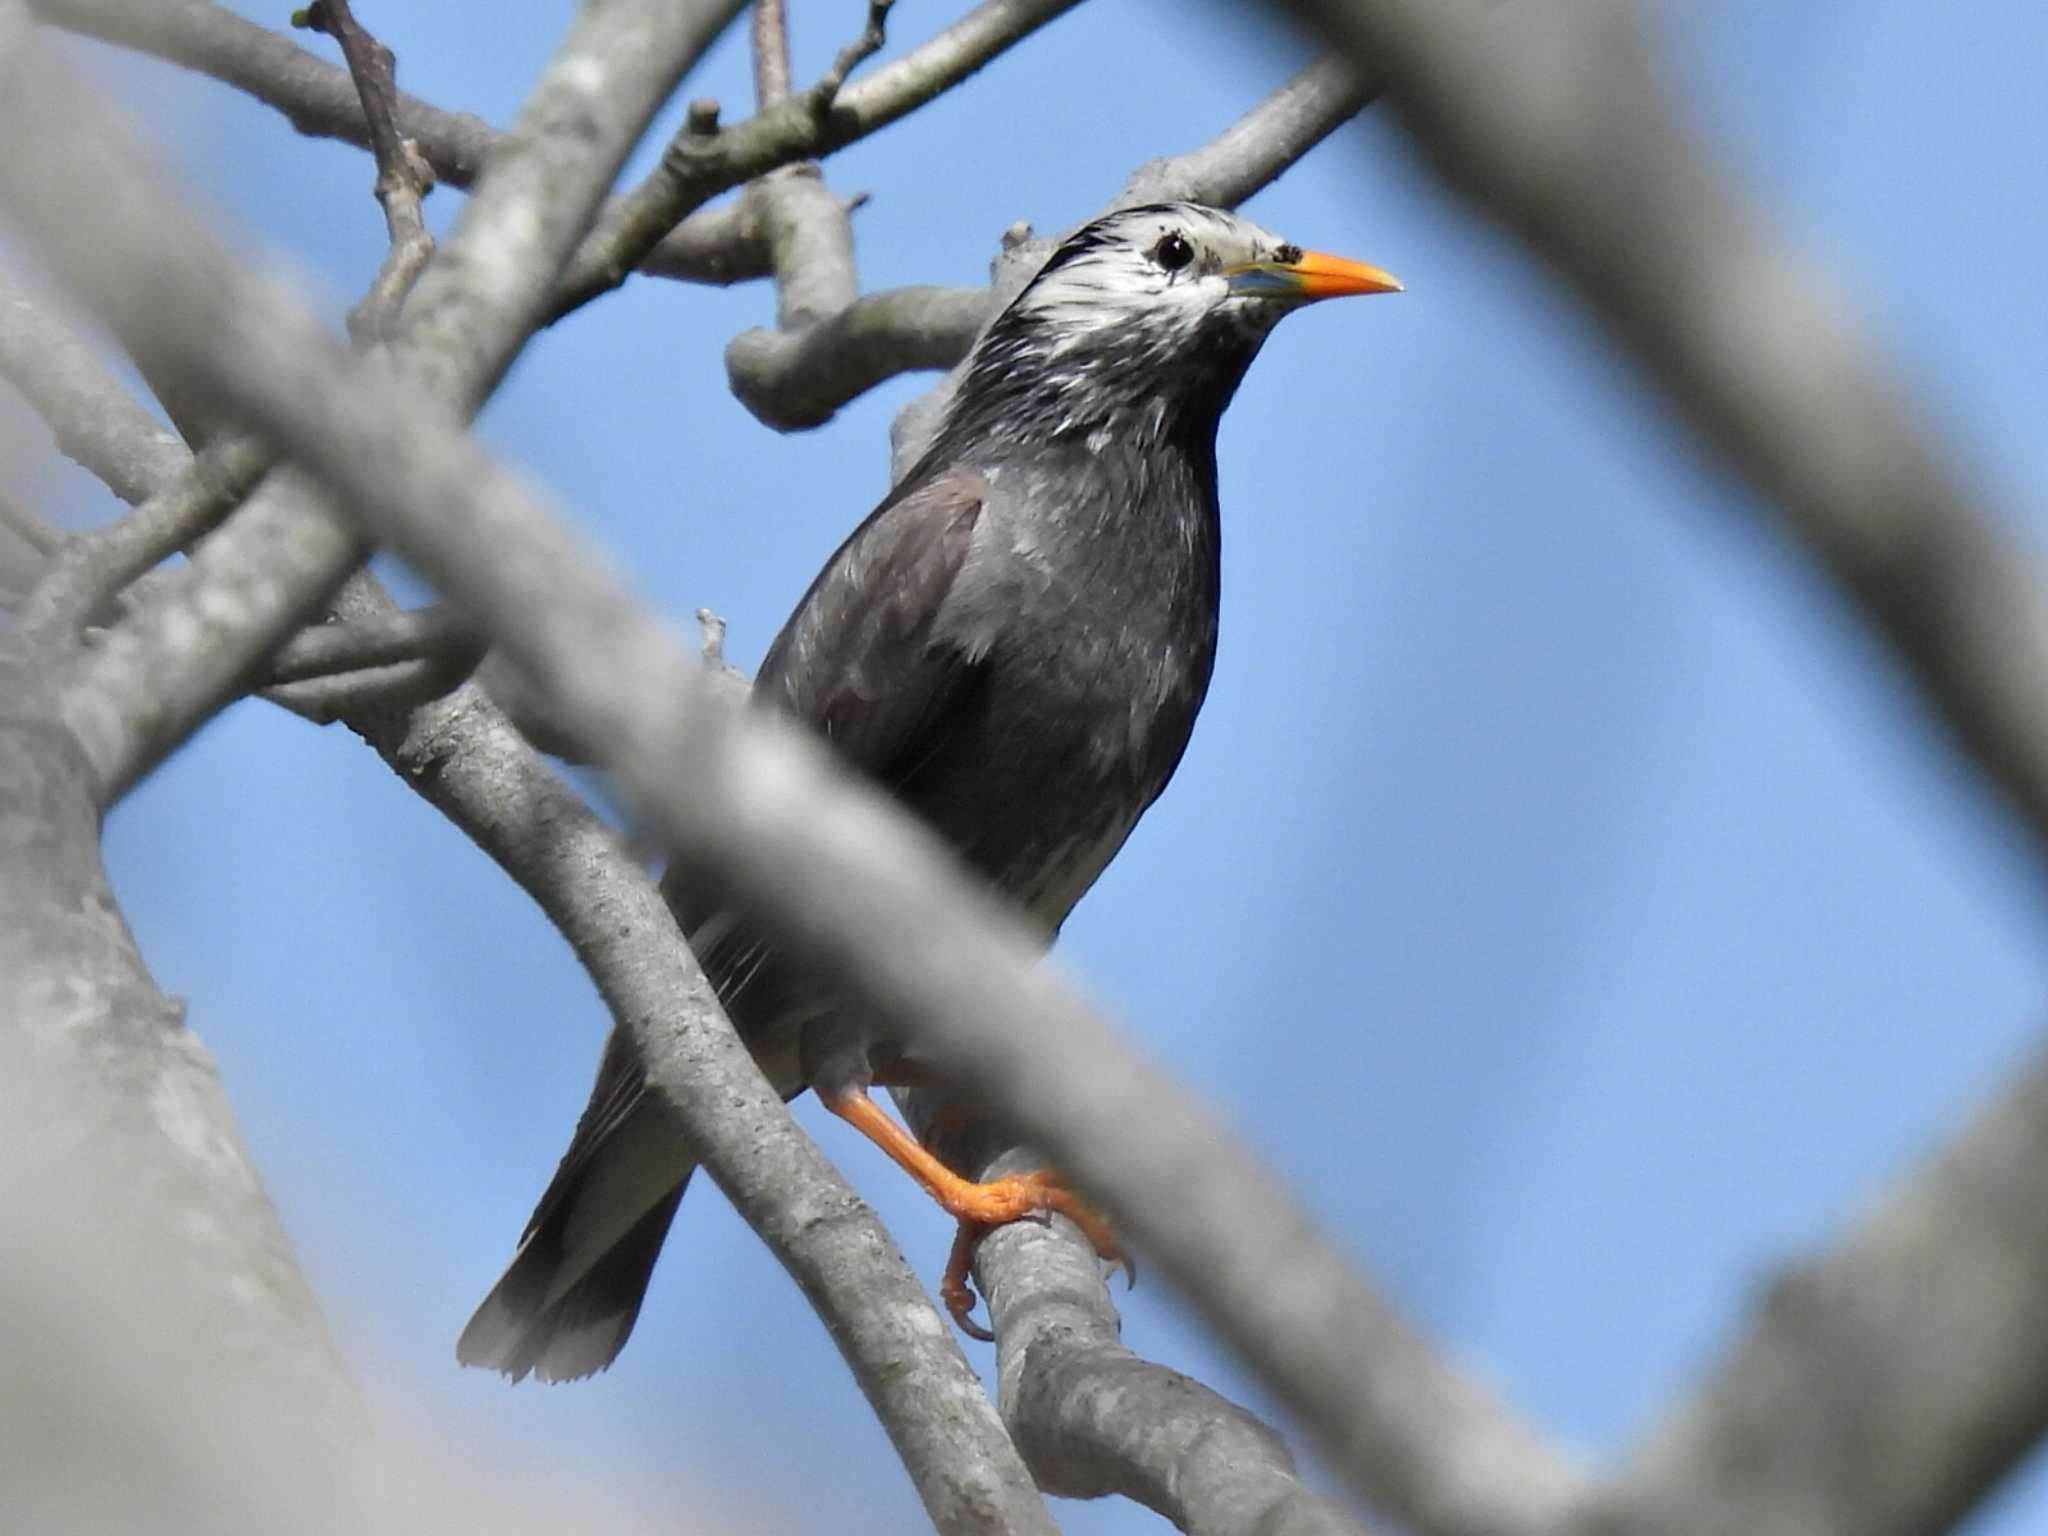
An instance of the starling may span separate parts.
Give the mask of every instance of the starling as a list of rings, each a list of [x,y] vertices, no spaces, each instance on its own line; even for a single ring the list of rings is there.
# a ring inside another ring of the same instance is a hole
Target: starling
[[[1296,248],[1230,212],[1180,202],[1119,210],[1065,240],[977,343],[926,453],[826,563],[765,657],[752,696],[816,729],[850,768],[872,778],[946,839],[974,871],[1014,901],[1049,942],[1177,769],[1210,679],[1219,619],[1219,524],[1215,448],[1219,418],[1272,326],[1299,305],[1327,297],[1399,290],[1383,271]],[[509,1268],[462,1334],[457,1358],[519,1378],[575,1379],[608,1367],[626,1341],[693,1165],[647,1086],[630,1038],[612,1034],[587,1108]],[[755,926],[676,867],[663,890],[734,1025],[777,1090],[792,1098],[806,1088],[877,1142],[963,1223],[963,1234],[1045,1208],[1073,1213],[1106,1251],[1112,1240],[1050,1174],[973,1185],[938,1162],[868,1096],[871,1084],[913,1079],[912,1065]],[[964,1324],[971,1297],[949,1267],[948,1303]]]

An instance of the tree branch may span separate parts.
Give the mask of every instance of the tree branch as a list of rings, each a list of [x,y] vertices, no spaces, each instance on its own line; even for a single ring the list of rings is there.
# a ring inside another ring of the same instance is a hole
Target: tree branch
[[[1119,199],[1120,206],[1182,199],[1233,209],[1273,181],[1378,96],[1382,83],[1339,56],[1331,56],[1308,66],[1241,117],[1214,140],[1189,152],[1146,163],[1127,181]]]
[[[629,271],[724,285],[769,274],[769,248],[754,220],[737,208],[705,209],[708,199],[786,164],[815,158],[889,125],[959,82],[1079,0],[986,0],[973,11],[916,49],[838,94],[830,135],[817,139],[804,124],[758,118],[727,132],[742,135],[722,151],[723,167],[703,165],[686,185],[641,189],[648,202],[636,224],[634,260],[609,247],[584,253],[555,312],[557,318],[622,282]],[[368,147],[368,129],[349,75],[301,49],[287,37],[252,24],[208,0],[165,0],[139,7],[122,0],[31,0],[32,8],[42,20],[209,74],[279,109],[298,131]],[[473,114],[449,113],[401,93],[398,120],[442,181],[465,188],[474,182],[501,135]]]
[[[373,191],[387,218],[388,252],[368,292],[347,316],[350,333],[360,346],[387,335],[409,291],[433,253],[434,243],[424,224],[421,201],[433,185],[434,173],[415,141],[402,133],[397,122],[400,106],[395,79],[396,59],[390,49],[368,33],[355,18],[347,0],[315,0],[292,20],[334,37],[342,49],[359,98],[377,172]]]
[[[466,673],[459,667],[436,661],[407,661],[262,687],[256,696],[315,725],[327,726],[375,711],[411,709],[443,697],[464,682]]]
[[[614,201],[564,277],[551,317],[557,318],[620,284],[646,260],[667,231],[713,196],[785,165],[818,158],[894,122],[964,79],[1033,30],[1072,7],[1079,0],[984,0],[974,11],[926,43],[859,82],[844,83],[848,52],[811,89],[764,109],[740,125],[714,130],[688,124],[671,144],[658,167],[637,189]]]
[[[13,493],[0,486],[0,614],[17,614],[27,595],[41,577],[65,539]]]
[[[0,862],[0,1044],[6,1051],[8,1197],[84,1195],[107,1220],[121,1220],[151,1259],[151,1287],[198,1308],[185,1320],[209,1375],[179,1388],[204,1392],[216,1379],[231,1386],[239,1401],[257,1402],[302,1451],[306,1471],[345,1464],[370,1446],[366,1416],[259,1178],[248,1160],[210,1058],[184,1026],[182,1007],[155,987],[125,926],[97,855],[100,819],[87,760],[64,725],[48,649],[23,635],[0,635],[0,843],[9,855]],[[0,8],[0,47],[10,23]]]
[[[322,726],[346,719],[399,714],[449,694],[474,672],[486,648],[445,604],[407,611],[392,606],[379,588],[376,605],[354,619],[315,625],[300,631],[271,657],[262,698]]]
[[[743,331],[728,344],[725,356],[728,382],[736,398],[759,420],[781,431],[823,426],[843,405],[884,381],[914,369],[948,368],[960,359],[995,311],[990,290],[907,287],[862,296],[825,320],[795,332]]]
[[[55,639],[108,617],[113,598],[161,560],[194,544],[252,489],[273,462],[269,451],[249,438],[225,438],[195,457],[99,367],[83,344],[24,297],[0,286],[0,315],[5,317],[7,368],[58,432],[69,434],[86,465],[123,466],[124,482],[138,493],[153,475],[159,486],[129,516],[93,533],[38,545],[44,560],[16,618],[24,629]],[[444,610],[400,620],[395,614],[360,626],[315,626],[287,644],[269,669],[274,685],[319,678],[320,685],[272,691],[273,701],[325,723],[353,700],[409,698],[414,703],[448,692],[473,670],[482,650]],[[375,678],[333,676],[375,668]]]
[[[317,486],[294,469],[277,469],[225,526],[198,549],[184,568],[166,573],[142,603],[73,660],[64,699],[69,722],[93,765],[102,802],[110,805],[220,707],[259,679],[264,658],[280,638],[317,619],[348,573],[369,556],[370,547],[341,517]]]
[[[1097,1273],[1099,1262],[1086,1239],[1073,1229],[1015,1222],[984,1237],[977,1272],[987,1293],[997,1340],[1001,1414],[1046,1491],[1077,1499],[1119,1494],[1143,1504],[1194,1536],[1363,1536],[1356,1517],[1303,1487],[1283,1440],[1257,1418],[1189,1377],[1139,1357],[1118,1339],[1118,1321]]]
[[[1382,1486],[1440,1530],[1540,1530],[1580,1486],[1575,1469],[1434,1356],[1221,1126],[1038,964],[1036,941],[875,790],[843,783],[813,742],[759,712],[719,708],[699,667],[526,486],[501,469],[414,388],[345,355],[273,287],[244,280],[199,230],[171,239],[140,195],[60,203],[34,229],[60,268],[125,330],[150,327],[149,346],[185,359],[195,378],[325,481],[509,652],[567,724],[688,861],[772,919],[793,949],[843,979],[855,999],[923,1043],[969,1092],[1002,1109],[1035,1143],[1049,1147],[1313,1425],[1361,1486]],[[77,117],[32,92],[43,164],[75,168]],[[0,164],[0,189],[26,209],[51,208],[38,176]],[[123,279],[148,254],[153,301],[136,306]],[[124,189],[128,179],[95,165],[95,183]],[[1277,1285],[1272,1255],[1286,1255],[1285,1285]]]
[[[825,186],[818,164],[809,161],[780,169],[749,183],[743,195],[766,239],[777,292],[778,326],[785,331],[801,330],[845,308],[858,292],[849,213]],[[782,0],[755,0],[754,61],[758,109],[765,111],[784,102],[789,96],[788,38]],[[864,33],[838,55],[825,79],[812,89],[812,97],[826,109],[851,70],[882,46],[890,0],[871,0]]]
[[[349,74],[299,47],[289,36],[259,26],[208,0],[155,0],[140,6],[129,0],[30,0],[32,11],[49,24],[142,52],[222,81],[279,110],[299,133],[370,147],[369,130],[357,90]],[[668,233],[643,269],[661,276],[726,285],[766,275],[766,247],[734,209],[703,210]],[[397,95],[397,121],[404,136],[416,142],[439,181],[465,189],[474,185],[504,134],[470,113],[449,113],[402,92]]]
[[[419,660],[458,664],[466,658],[472,668],[483,652],[474,630],[445,604],[437,604],[425,608],[368,613],[349,621],[317,625],[301,631],[271,657],[269,681],[278,684]]]
[[[269,449],[251,438],[228,435],[194,456],[180,447],[181,468],[165,477],[161,491],[148,497],[131,514],[95,532],[77,537],[55,558],[24,609],[23,623],[43,633],[75,632],[79,627],[106,619],[117,596],[135,580],[173,554],[187,549],[212,530],[255,489],[274,461]]]
[[[74,537],[55,550],[20,610],[19,621],[33,632],[55,635],[104,617],[112,598],[136,577],[205,534],[251,489],[272,462],[267,451],[246,440],[225,439],[195,460],[185,445],[101,368],[86,345],[26,297],[0,284],[0,372],[14,382],[72,457],[125,499],[138,503],[132,513],[94,532]]]
[[[465,682],[485,655],[484,645],[454,611],[443,605],[404,611],[389,605],[379,590],[379,601],[354,619],[312,626],[299,632],[272,656],[263,698],[317,724],[388,717],[441,698]]]
[[[757,108],[773,105],[788,96],[791,78],[787,19],[783,0],[755,0],[752,7],[751,54]]]
[[[940,1532],[1054,1533],[1042,1502],[973,1373],[878,1219],[798,1127],[726,1020],[650,876],[573,792],[552,774],[474,686],[412,713],[356,714],[350,720],[401,776],[495,859],[560,929],[596,982],[618,1027],[631,1032],[653,1084],[675,1111],[673,1128],[809,1298],[894,1443]]]
[[[1945,1146],[1893,1184],[1829,1251],[1780,1275],[1764,1295],[1752,1323],[1703,1392],[1669,1413],[1575,1527],[1590,1536],[1642,1530],[1709,1536],[1786,1536],[1817,1531],[1855,1531],[1861,1536],[1927,1536],[1952,1530],[2048,1428],[2048,1056],[2041,1053]]]
[[[1468,0],[1388,0],[1368,6],[1337,0],[1295,0],[1349,52],[1384,66],[1390,97],[1445,181],[1524,238],[1677,405],[1684,418],[1749,481],[1884,638],[1954,741],[2011,799],[2038,845],[2048,843],[2048,700],[2040,686],[2040,658],[2048,653],[2048,605],[2038,565],[2015,549],[2003,519],[1988,514],[1855,327],[1845,296],[1769,230],[1759,210],[1708,161],[1662,100],[1634,4],[1605,0],[1544,17],[1544,69],[1532,70],[1510,20]]]
[[[289,35],[257,25],[211,0],[155,0],[143,6],[124,0],[28,0],[30,11],[47,24],[162,59],[219,80],[278,110],[303,135],[337,139],[367,150],[372,144],[357,85],[347,72],[299,46]],[[408,94],[397,94],[400,133],[416,140],[440,179],[466,188],[478,180],[503,134],[471,113],[447,112]]]
[[[1711,163],[1662,98],[1636,6],[1616,0],[1544,13],[1541,70],[1508,19],[1452,0],[1295,0],[1352,57],[1384,66],[1388,96],[1446,182],[1528,242],[1801,541],[1891,647],[1963,754],[2004,790],[2040,850],[2048,840],[2048,707],[2039,685],[2048,625],[2041,571],[1970,491],[1861,334],[1840,294],[1771,232],[1757,207]],[[1785,1279],[1709,1394],[1676,1414],[1584,1521],[1585,1531],[1930,1533],[1943,1530],[2007,1472],[2048,1423],[2046,1338],[2048,1070],[2039,1064],[1941,1157],[1909,1177],[1826,1259]]]
[[[1077,1499],[1119,1494],[1140,1502],[1195,1536],[1364,1536],[1356,1518],[1302,1486],[1283,1439],[1255,1416],[1191,1378],[1141,1358],[1121,1342],[1119,1319],[1103,1283],[1099,1258],[1080,1230],[1063,1219],[1013,1223],[987,1232],[976,1247],[973,1270],[988,1304],[997,1344],[998,1402],[1004,1421],[1042,1489]],[[964,1114],[940,1092],[897,1093],[909,1123],[947,1163],[984,1179],[1044,1167],[1044,1159],[1025,1149],[1000,1150],[1008,1138],[988,1118]]]
[[[646,0],[611,0],[586,7],[536,88],[520,123],[409,302],[392,365],[439,399],[443,421],[474,411],[532,331],[562,260],[581,237],[608,183],[657,106],[737,7],[738,0],[682,7]],[[316,613],[365,551],[300,483],[274,477],[272,485],[165,587],[167,600],[119,627],[81,665],[74,703],[81,735],[113,796],[245,684],[260,658],[282,635]],[[76,186],[118,187],[138,218],[183,250],[206,255],[224,292],[240,280],[231,260],[203,223],[132,166],[100,123],[28,65],[21,49],[19,87],[0,92],[0,117],[52,151],[0,170],[0,184],[46,236],[76,222]],[[70,281],[90,285],[134,354],[170,378],[184,365],[178,348],[153,352],[152,300],[122,261],[84,242],[71,242],[58,264]],[[251,313],[213,310],[232,337]],[[329,344],[319,328],[296,313],[310,348]]]
[[[166,196],[99,132],[104,110],[56,87],[29,59],[25,38],[0,37],[1,126],[14,113],[38,124],[39,164],[0,163],[0,191],[59,270],[85,290],[134,349],[152,357],[184,359],[207,392],[231,403],[241,395],[213,366],[236,356],[250,366],[241,383],[265,376],[290,352],[325,378],[338,350],[309,313],[283,296],[280,285],[248,279],[204,226]],[[614,168],[632,138],[630,114],[652,112],[657,84],[707,43],[721,15],[711,8],[680,15],[672,0],[619,0],[586,8],[536,94],[536,128],[575,102],[580,133],[533,140],[535,166],[501,158],[408,308],[402,341],[415,346],[449,328],[467,346],[437,354],[396,383],[370,358],[345,365],[358,385],[435,424],[434,440],[463,441],[454,417],[412,382],[421,376],[467,403],[488,387],[517,338],[518,297],[545,297],[547,272],[517,258],[566,218],[547,250],[565,255],[603,182],[568,173]],[[840,1184],[836,1206],[784,1204],[771,1179],[755,1204],[756,1216],[806,1230],[823,1223],[840,1231],[809,1239],[812,1259],[791,1265],[801,1280],[833,1252],[842,1256],[818,1299],[842,1346],[862,1362],[860,1378],[940,1528],[952,1534],[995,1529],[1051,1532],[1038,1497],[940,1319],[897,1262],[901,1285],[858,1257],[887,1242]],[[326,595],[322,584],[351,567],[361,539],[337,528],[327,507],[291,494],[292,475],[279,475],[199,557],[250,542],[245,530],[269,525],[295,563],[274,577],[262,598],[272,612]],[[222,671],[259,654],[279,629],[245,604],[215,618],[213,644],[178,659]],[[74,686],[85,694],[95,776],[118,785],[148,753],[113,750],[103,715],[132,700]],[[480,292],[430,286],[483,227],[497,232]],[[758,1128],[742,1119],[693,1134],[733,1136],[715,1149],[729,1176],[743,1181],[759,1148]],[[775,1116],[787,1115],[735,1039],[728,1053]],[[678,1070],[656,1081],[689,1105],[703,1086]],[[106,198],[97,214],[69,194],[83,171]],[[322,435],[375,451],[343,417],[332,417]],[[159,633],[147,662],[157,667],[189,637]],[[801,1232],[770,1237],[780,1252],[804,1252]],[[147,302],[139,298],[129,274],[145,267],[153,275]],[[195,354],[186,327],[196,321],[215,333]],[[161,326],[152,314],[188,301],[197,307]],[[153,748],[175,738],[173,729],[154,718]],[[657,1039],[647,1042],[655,1065],[674,1056]],[[844,1288],[849,1273],[881,1289]],[[591,122],[617,124],[617,133],[594,133]],[[555,195],[538,208],[525,201],[547,191]],[[218,598],[202,572],[199,593]],[[299,448],[294,432],[273,440]]]

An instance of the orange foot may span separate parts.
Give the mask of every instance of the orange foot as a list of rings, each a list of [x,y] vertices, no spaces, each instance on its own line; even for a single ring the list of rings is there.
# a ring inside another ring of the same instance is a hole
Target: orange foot
[[[939,1287],[940,1297],[959,1328],[973,1338],[992,1343],[995,1336],[972,1318],[977,1298],[970,1277],[971,1262],[980,1239],[995,1226],[1056,1211],[1073,1221],[1113,1272],[1121,1266],[1129,1288],[1136,1280],[1136,1263],[1121,1247],[1110,1224],[1069,1189],[1050,1170],[1012,1176],[982,1185],[965,1184],[958,1192],[960,1209],[953,1200],[939,1195],[940,1203],[960,1220]]]
[[[822,1088],[819,1095],[828,1109],[858,1129],[902,1167],[960,1224],[941,1284],[941,1296],[957,1323],[971,1336],[988,1341],[993,1336],[969,1319],[975,1300],[967,1272],[978,1239],[991,1227],[1056,1211],[1074,1221],[1102,1258],[1125,1270],[1129,1284],[1135,1284],[1135,1265],[1122,1249],[1108,1223],[1084,1203],[1049,1170],[1017,1175],[977,1184],[952,1171],[891,1118],[861,1088],[827,1093]]]

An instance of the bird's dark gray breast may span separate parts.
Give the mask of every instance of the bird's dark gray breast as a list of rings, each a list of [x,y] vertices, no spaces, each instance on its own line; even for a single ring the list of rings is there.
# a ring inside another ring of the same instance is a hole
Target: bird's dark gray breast
[[[1211,676],[1217,636],[1219,534],[1212,463],[1152,446],[1142,451],[1077,439],[983,459],[974,465],[989,485],[972,546],[934,627],[933,643],[964,649],[976,668],[929,759],[901,781],[897,793],[984,873],[1054,931],[1121,844],[1180,763]]]
[[[815,728],[847,762],[895,795],[987,879],[1022,904],[1051,938],[1178,766],[1208,684],[1216,645],[1219,542],[1212,453],[1065,440],[952,453],[911,474],[829,560],[762,662],[754,696]],[[833,991],[775,947],[725,899],[678,865],[663,887],[732,1020],[778,1088],[802,1087],[799,1027],[838,1008]]]

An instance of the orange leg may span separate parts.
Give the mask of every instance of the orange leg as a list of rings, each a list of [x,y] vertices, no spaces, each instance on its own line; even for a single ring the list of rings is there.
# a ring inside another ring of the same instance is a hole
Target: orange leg
[[[1074,1221],[1102,1257],[1124,1268],[1134,1284],[1135,1268],[1118,1244],[1110,1227],[1051,1172],[1039,1171],[978,1183],[962,1177],[939,1160],[860,1088],[821,1096],[826,1108],[863,1133],[925,1189],[960,1225],[941,1286],[942,1299],[963,1330],[980,1339],[991,1337],[967,1318],[975,1301],[966,1277],[974,1246],[988,1228],[1054,1210]]]

